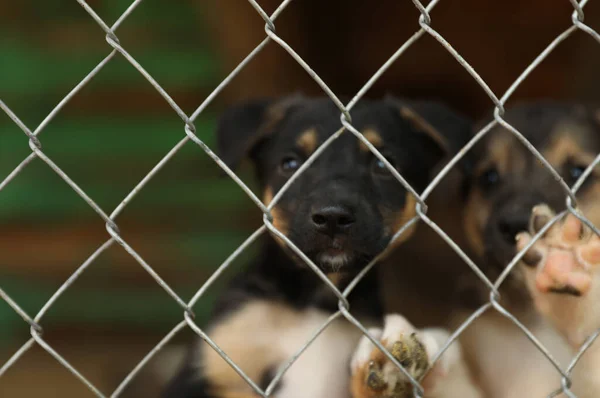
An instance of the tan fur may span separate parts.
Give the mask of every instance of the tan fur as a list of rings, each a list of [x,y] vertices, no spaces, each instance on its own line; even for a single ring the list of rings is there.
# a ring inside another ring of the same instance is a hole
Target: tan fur
[[[318,136],[316,131],[314,128],[306,131],[300,135],[296,141],[296,145],[301,149],[306,157],[310,156],[314,152],[317,147],[318,141]]]
[[[585,194],[577,196],[580,204],[580,209],[584,216],[590,220],[596,227],[600,226],[600,206],[598,203],[600,196],[600,181],[589,187]]]
[[[284,216],[282,212],[276,206],[271,210],[271,214],[273,217],[273,226],[279,231],[283,234],[287,236],[289,225],[287,220]],[[274,197],[272,189],[269,187],[267,187],[263,195],[263,203],[267,206],[270,204]],[[279,238],[276,240],[281,243]]]
[[[554,165],[560,165],[570,159],[577,158],[585,158],[584,153],[584,150],[574,136],[577,132],[569,129],[558,134],[554,134],[550,146],[543,151],[544,158]],[[594,159],[592,155],[591,159],[587,159],[589,163]],[[585,159],[580,160],[585,161]]]
[[[396,233],[401,228],[410,220],[416,216],[416,207],[417,203],[416,199],[412,193],[408,192],[407,191],[405,205],[403,211],[397,216],[392,228],[393,233]],[[414,227],[405,232],[396,242],[404,241],[411,236]]]
[[[369,363],[373,362],[381,365],[386,362],[389,361],[386,355],[380,350],[375,348],[371,353],[370,360],[366,362],[354,372],[351,381],[351,398],[381,398],[383,393],[384,392],[370,388],[366,381],[369,370]],[[380,341],[383,346],[389,349],[393,343],[384,339]]]
[[[491,140],[487,143],[486,150],[487,158],[480,163],[475,170],[476,175],[479,175],[491,167],[495,167],[501,176],[511,173],[517,173],[525,168],[526,160],[519,151],[514,150],[522,145],[511,133],[505,130],[499,130],[493,136]]]
[[[486,150],[487,157],[475,168],[475,175],[479,176],[491,168],[495,168],[498,172],[501,179],[506,177],[512,174],[517,175],[525,168],[526,162],[520,151],[515,151],[515,146],[521,145],[508,131],[497,131],[487,145]],[[480,257],[484,251],[484,245],[483,238],[484,228],[490,215],[491,208],[491,204],[477,186],[473,186],[466,203],[463,222],[465,235],[473,251]]]
[[[260,397],[259,395],[255,393],[233,392],[224,392],[220,394],[222,398],[256,398]]]
[[[411,122],[416,129],[426,134],[438,144],[447,154],[449,151],[448,145],[445,139],[435,128],[419,115],[411,109],[407,107],[400,107],[400,112],[401,116]]]
[[[490,215],[490,204],[484,198],[480,192],[473,192],[469,198],[466,207],[464,222],[465,235],[469,242],[474,252],[479,256],[483,255],[484,251],[483,230],[485,223]]]
[[[560,378],[556,376],[556,371],[543,355],[511,321],[495,311],[488,311],[464,331],[460,338],[464,351],[471,366],[474,378],[485,391],[484,396],[488,398],[539,397],[546,397],[554,390],[560,386]],[[563,365],[567,363],[570,356],[569,350],[565,348],[560,337],[544,323],[529,314],[515,314],[520,321],[525,321],[526,325],[545,346],[550,348],[553,356]],[[470,313],[455,319],[453,327],[458,327]]]
[[[209,333],[211,337],[220,348],[254,381],[260,380],[264,372],[285,359],[280,352],[271,348],[272,341],[277,338],[277,330],[288,325],[293,325],[297,315],[293,311],[274,302],[260,301],[254,301],[245,305],[227,319],[217,324]],[[209,347],[204,348],[202,361],[206,377],[217,387],[225,388],[229,391],[227,397],[240,397],[252,396],[253,392],[251,388],[219,354]],[[249,334],[245,336],[239,331],[260,331],[259,334]]]
[[[574,126],[567,126],[559,129],[559,131],[554,133],[552,141],[548,148],[542,151],[543,156],[555,167],[559,166],[569,161],[576,164],[587,165],[593,162],[597,154],[586,150],[585,145],[585,138],[587,134],[595,134],[594,132],[590,133]],[[598,166],[591,175],[598,174]]]
[[[297,310],[272,301],[256,300],[245,305],[215,326],[208,334],[253,381],[258,382],[265,372],[287,363],[331,315],[317,309]],[[301,394],[306,390],[310,396],[318,397],[347,398],[349,380],[347,367],[353,350],[361,336],[361,332],[345,319],[338,319],[330,324],[311,344],[283,376],[276,397],[305,398]],[[204,374],[209,382],[216,387],[217,396],[232,398],[248,398],[253,397],[254,392],[240,376],[211,348],[205,346],[201,352],[203,356],[200,360],[204,367]]]
[[[383,140],[380,134],[376,131],[372,129],[366,129],[363,133],[363,135],[368,142],[372,144],[375,148],[380,149],[383,145]],[[364,152],[368,152],[369,148],[361,141],[360,140],[359,145],[360,150]]]
[[[340,286],[341,281],[343,280],[343,276],[341,273],[337,272],[333,273],[331,273],[327,274],[327,278],[336,286]]]
[[[383,216],[384,222],[385,233],[393,236],[409,221],[416,216],[416,198],[409,192],[406,193],[405,205],[403,209],[397,212],[393,212],[385,208],[379,208]],[[392,250],[410,238],[414,233],[417,224],[415,223],[405,231],[389,246],[387,250]]]
[[[282,233],[282,234],[287,236],[288,232],[289,225],[287,221],[284,217],[282,212],[276,207],[274,207],[271,211],[271,213],[273,217],[273,224],[276,229]]]
[[[496,134],[487,147],[487,161],[480,166],[477,171],[481,172],[493,165],[497,168],[501,175],[503,175],[507,173],[511,164],[511,152],[512,144],[516,142],[509,132],[505,131],[501,134]]]
[[[352,398],[376,398],[379,394],[372,389],[370,389],[365,381],[367,377],[368,368],[368,364],[367,364],[356,371],[351,380],[350,389]]]
[[[269,187],[267,187],[264,192],[263,195],[263,204],[266,206],[268,206],[271,202],[273,199],[274,195],[272,189]]]

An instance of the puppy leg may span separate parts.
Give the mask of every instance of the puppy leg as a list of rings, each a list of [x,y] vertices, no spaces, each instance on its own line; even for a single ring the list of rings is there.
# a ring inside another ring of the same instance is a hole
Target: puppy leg
[[[398,315],[388,315],[385,321],[384,330],[372,329],[368,332],[380,341],[409,373],[412,377],[421,382],[425,392],[425,397],[432,398],[456,397],[475,398],[482,396],[469,379],[466,365],[463,361],[458,342],[453,343],[427,375],[421,380],[429,368],[431,359],[448,339],[449,335],[446,331],[437,329],[416,330],[406,319]],[[395,366],[382,352],[373,345],[367,337],[362,337],[352,359],[351,366],[352,373],[351,388],[353,398],[408,398],[413,396],[413,387],[402,371]]]
[[[541,240],[540,238],[523,258],[525,276],[529,290],[533,297],[537,310],[549,320],[568,341],[572,347],[577,348],[593,333],[600,328],[600,238],[596,235],[576,217],[570,214],[561,222],[555,223]],[[530,232],[517,235],[517,248],[520,250],[531,241],[531,236],[539,231],[555,214],[545,205],[534,208],[530,224]]]

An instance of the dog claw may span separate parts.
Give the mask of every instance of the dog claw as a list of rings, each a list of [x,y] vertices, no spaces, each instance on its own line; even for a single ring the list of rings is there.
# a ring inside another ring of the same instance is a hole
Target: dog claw
[[[523,255],[521,259],[525,266],[531,267],[535,267],[542,260],[543,254],[538,250],[534,247],[532,247]],[[522,251],[531,241],[531,236],[527,233],[521,233],[516,236],[517,251]]]
[[[381,391],[387,389],[387,384],[384,376],[379,365],[374,361],[370,361],[368,367],[368,372],[366,378],[366,383],[371,390],[377,391]]]
[[[530,220],[530,230],[533,234],[537,234],[556,214],[546,205],[538,205],[533,208],[532,212],[532,216]]]

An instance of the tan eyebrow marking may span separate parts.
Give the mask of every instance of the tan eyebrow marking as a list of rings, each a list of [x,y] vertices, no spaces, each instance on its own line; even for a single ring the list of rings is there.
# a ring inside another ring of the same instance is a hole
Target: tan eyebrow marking
[[[317,146],[317,134],[314,128],[306,131],[300,135],[296,141],[296,145],[302,150],[307,157],[311,155],[315,150]]]
[[[369,129],[364,131],[363,135],[369,143],[370,143],[375,147],[379,149],[383,146],[383,140],[380,134],[374,130],[373,129]],[[360,142],[360,150],[365,151],[365,152],[369,151],[368,147],[361,141]]]

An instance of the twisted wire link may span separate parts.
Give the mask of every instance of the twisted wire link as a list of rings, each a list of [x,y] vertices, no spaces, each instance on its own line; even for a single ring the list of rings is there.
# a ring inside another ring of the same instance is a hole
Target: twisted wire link
[[[42,331],[41,326],[34,320],[14,301],[4,290],[0,288],[0,297],[26,322],[33,328],[40,332]]]
[[[247,0],[265,22],[265,37],[206,98],[189,117],[162,87],[122,45],[115,31],[143,0],[135,0],[111,27],[105,23],[85,0],[76,0],[104,32],[106,41],[113,50],[63,98],[32,133],[1,99],[0,107],[26,135],[32,152],[6,177],[0,182],[0,192],[35,159],[39,158],[57,174],[104,220],[109,237],[59,288],[43,306],[33,320],[0,288],[0,297],[30,325],[31,337],[0,369],[0,376],[36,343],[43,348],[99,397],[105,396],[57,352],[43,340],[40,322],[45,313],[93,262],[103,252],[116,242],[124,248],[183,309],[183,318],[130,372],[109,397],[118,397],[151,359],[183,329],[189,327],[223,358],[248,384],[260,397],[269,397],[292,364],[329,325],[342,317],[355,326],[402,371],[412,385],[415,397],[422,397],[424,392],[418,380],[414,379],[379,341],[371,336],[361,322],[350,313],[349,294],[387,251],[380,253],[341,292],[300,249],[273,225],[271,211],[288,189],[341,134],[348,130],[369,149],[416,200],[416,215],[396,232],[388,247],[411,227],[422,221],[436,232],[462,259],[490,290],[490,301],[475,311],[452,335],[432,360],[433,365],[470,324],[493,308],[516,324],[553,365],[561,375],[561,387],[556,391],[572,397],[570,375],[572,370],[600,333],[600,331],[588,339],[566,370],[562,369],[547,350],[526,327],[499,303],[500,295],[498,289],[525,253],[553,225],[568,214],[572,213],[599,235],[598,229],[578,211],[575,194],[600,160],[600,154],[572,187],[568,186],[559,174],[522,134],[504,119],[504,105],[521,84],[557,46],[578,29],[600,42],[600,35],[584,22],[585,16],[583,9],[587,1],[569,0],[573,6],[572,25],[558,36],[539,54],[499,99],[479,74],[432,26],[431,12],[440,0],[433,0],[425,6],[418,0],[412,0],[419,13],[419,29],[380,67],[345,106],[329,87],[289,44],[276,34],[275,21],[292,0],[286,0],[269,16],[256,0]],[[267,206],[257,196],[196,134],[195,120],[248,63],[271,42],[279,45],[306,71],[340,110],[340,128],[324,142],[274,196]],[[121,236],[115,219],[143,188],[181,149],[189,141],[194,142],[238,185],[263,213],[263,225],[248,237],[213,273],[188,302],[184,301]],[[118,54],[124,57],[154,88],[181,119],[184,126],[184,136],[129,193],[108,216],[65,172],[44,153],[38,136],[71,99]],[[404,52],[426,34],[438,41],[474,79],[494,104],[494,119],[474,136],[445,166],[421,194],[417,193],[404,178],[370,142],[353,126],[350,111],[384,73],[401,57]],[[300,349],[281,366],[267,387],[263,390],[195,323],[192,308],[208,289],[244,250],[268,231],[279,238],[307,264],[338,298],[338,311],[334,313],[317,329]],[[427,216],[426,200],[433,190],[466,153],[499,124],[515,136],[551,174],[566,194],[567,210],[557,215],[535,235],[530,243],[514,257],[496,281],[492,282],[449,236]]]

